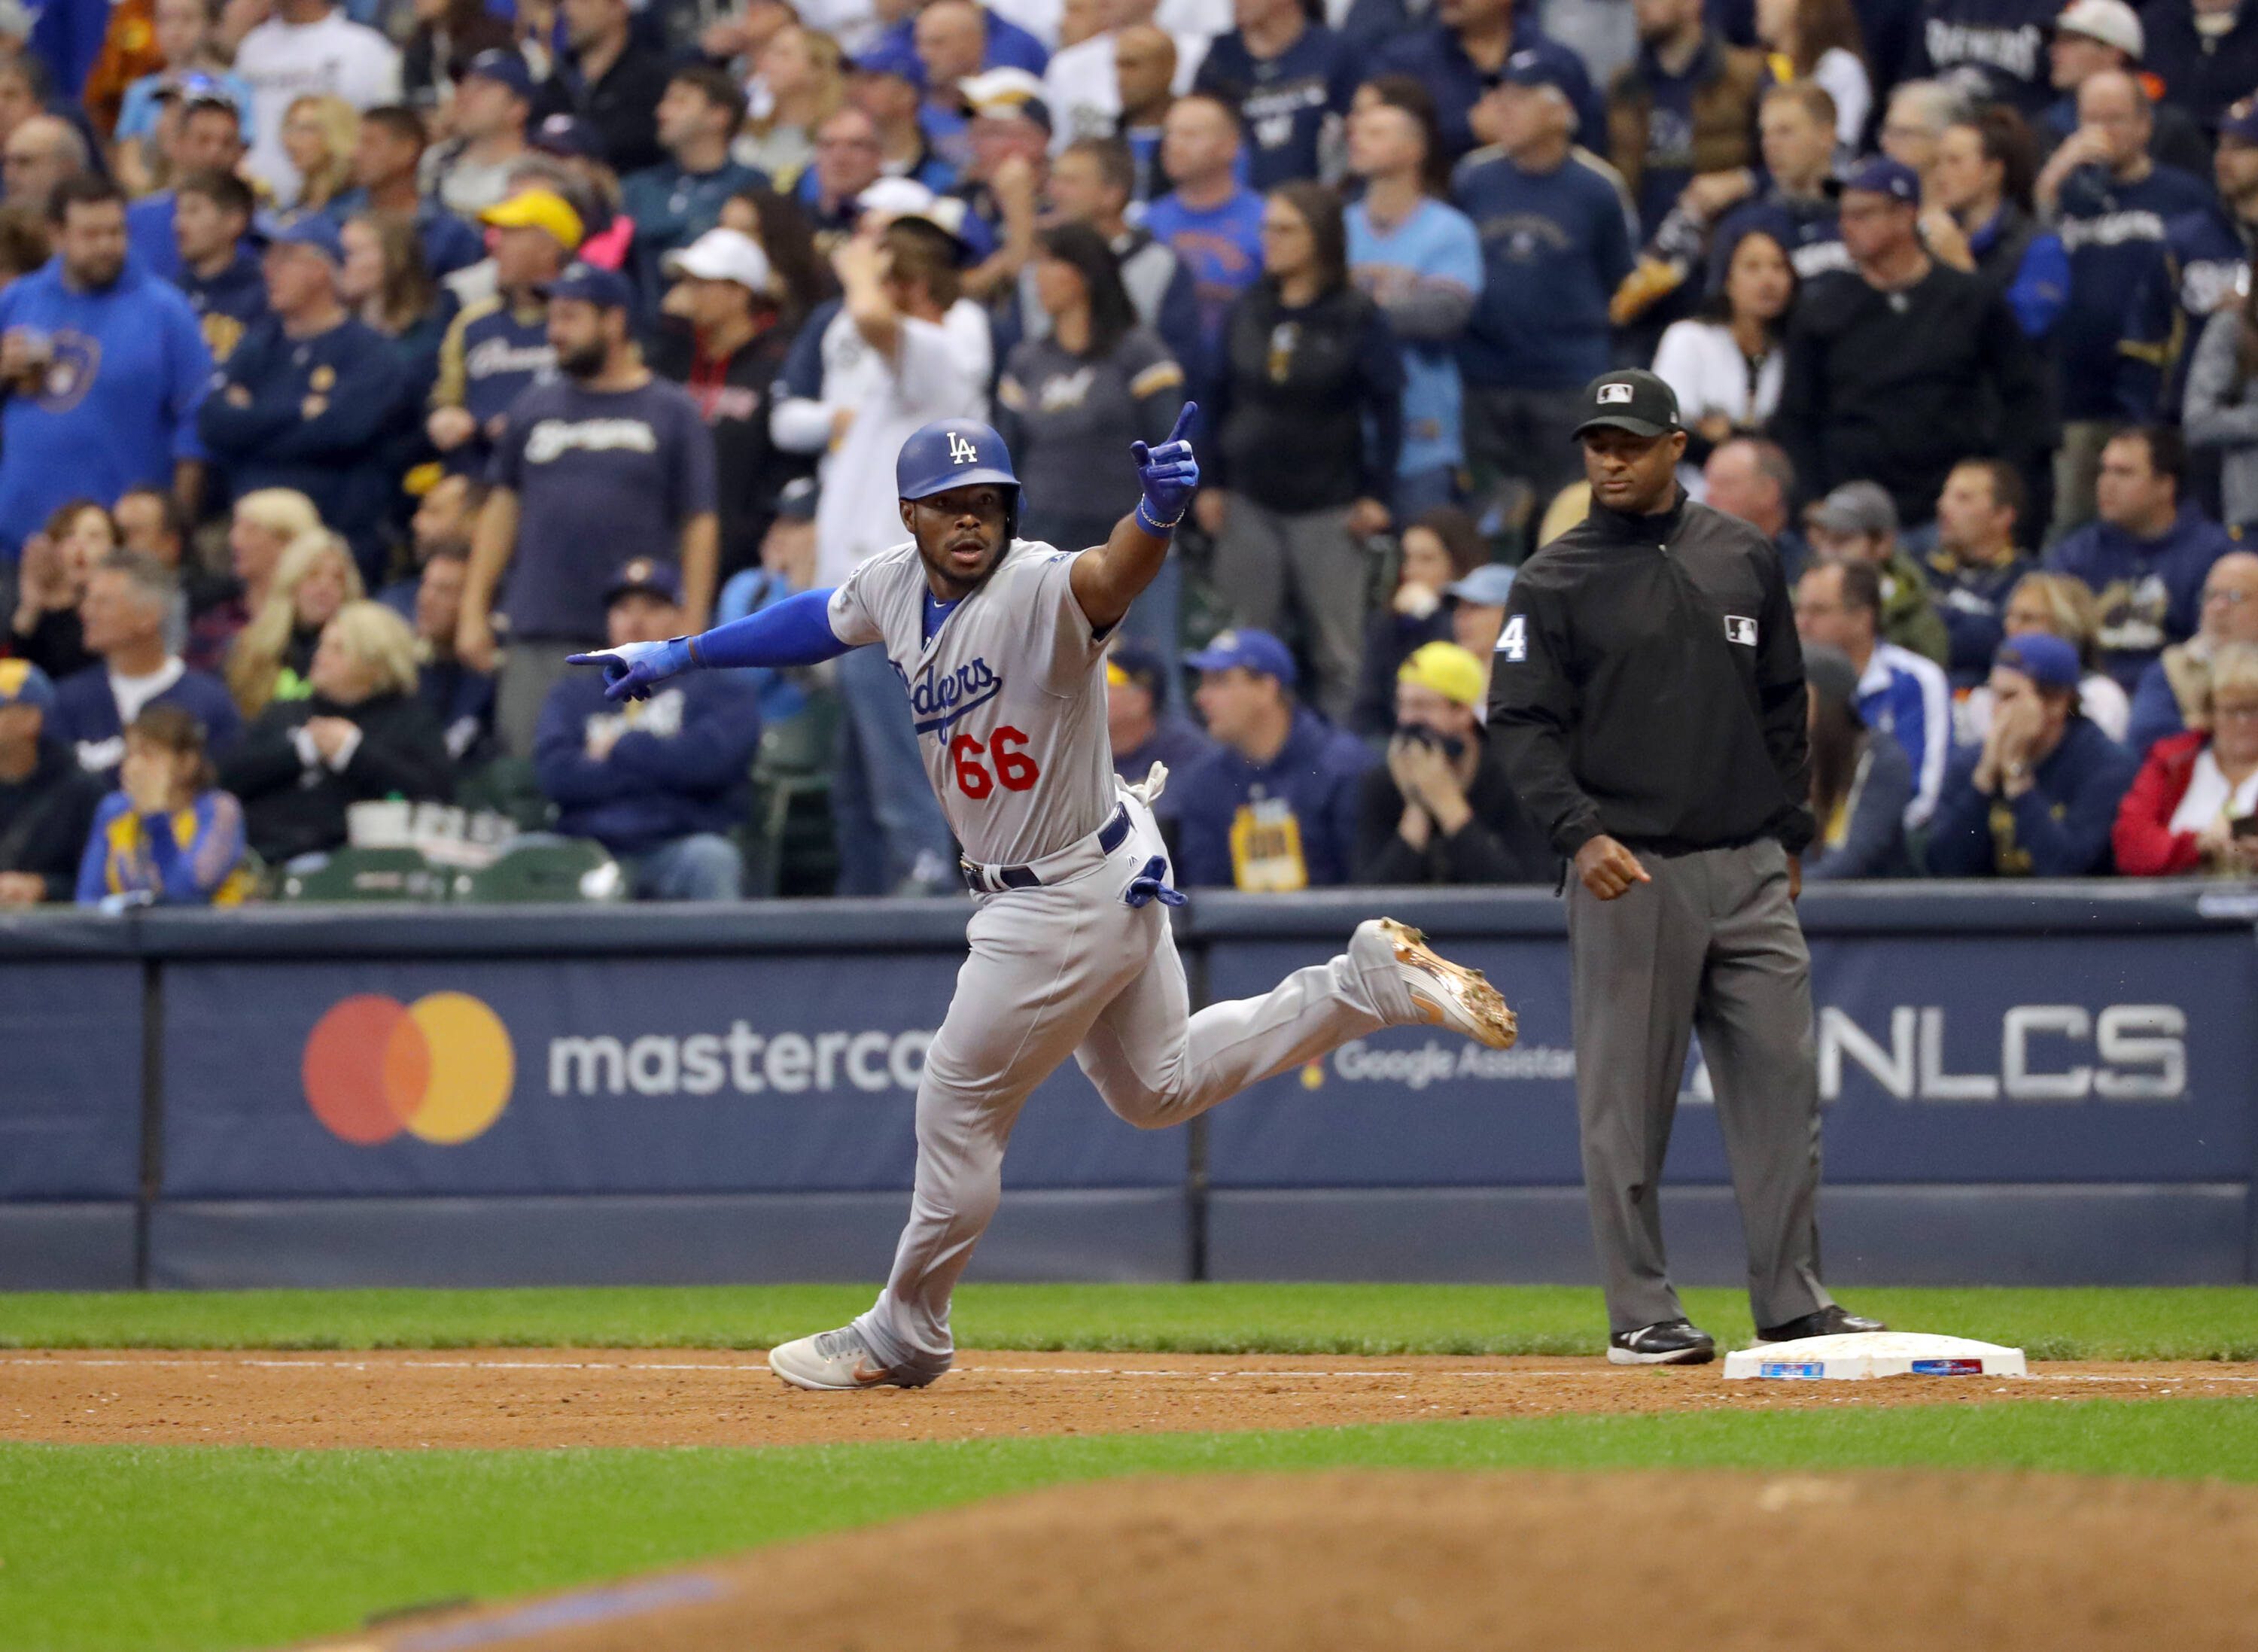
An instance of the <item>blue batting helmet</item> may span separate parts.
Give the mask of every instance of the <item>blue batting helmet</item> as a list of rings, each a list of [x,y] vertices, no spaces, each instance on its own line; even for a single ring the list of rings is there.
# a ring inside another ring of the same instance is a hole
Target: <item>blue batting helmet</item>
[[[914,501],[965,486],[994,485],[1007,489],[1007,535],[1016,537],[1021,486],[1003,438],[991,428],[977,421],[942,419],[927,423],[910,436],[901,448],[897,463],[898,496]]]

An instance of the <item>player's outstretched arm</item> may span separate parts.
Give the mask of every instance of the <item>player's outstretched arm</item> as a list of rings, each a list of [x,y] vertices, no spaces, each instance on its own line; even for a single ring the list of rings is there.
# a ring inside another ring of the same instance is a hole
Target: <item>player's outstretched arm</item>
[[[1101,631],[1119,622],[1133,601],[1157,575],[1167,556],[1171,536],[1198,486],[1199,469],[1188,436],[1197,414],[1196,403],[1185,403],[1167,440],[1154,449],[1140,442],[1133,444],[1132,456],[1139,471],[1143,493],[1136,508],[1118,522],[1105,544],[1077,557],[1071,570],[1071,590],[1091,626]]]
[[[844,654],[852,646],[835,636],[827,614],[832,591],[826,589],[798,593],[756,612],[693,636],[678,637],[658,642],[639,642],[570,656],[569,663],[598,664],[605,673],[607,698],[615,700],[646,698],[655,685],[690,670],[797,666],[814,663]]]

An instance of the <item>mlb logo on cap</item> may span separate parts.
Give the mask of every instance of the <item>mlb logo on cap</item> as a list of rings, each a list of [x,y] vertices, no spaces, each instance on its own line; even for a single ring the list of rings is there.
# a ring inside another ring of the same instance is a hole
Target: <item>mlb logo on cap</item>
[[[1633,386],[1628,383],[1602,384],[1599,388],[1597,401],[1601,405],[1617,403],[1629,404],[1633,399]]]
[[[1614,429],[1651,440],[1681,429],[1676,395],[1667,383],[1651,372],[1638,370],[1623,370],[1601,375],[1587,386],[1585,392],[1586,411],[1573,435],[1579,440],[1596,427]]]

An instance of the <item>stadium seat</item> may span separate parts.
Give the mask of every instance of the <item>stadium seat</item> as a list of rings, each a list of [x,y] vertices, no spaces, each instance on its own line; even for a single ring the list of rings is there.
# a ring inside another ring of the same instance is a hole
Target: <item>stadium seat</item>
[[[836,876],[836,854],[831,830],[828,801],[836,753],[839,702],[832,693],[814,691],[801,713],[768,727],[753,765],[750,818],[742,843],[747,866],[746,892],[752,897],[828,893]]]
[[[523,832],[543,832],[550,826],[556,811],[541,790],[530,759],[502,756],[465,774],[458,784],[455,802],[469,812],[491,812],[507,816]]]
[[[628,898],[624,870],[598,842],[535,833],[515,840],[487,867],[457,870],[451,876],[454,900],[481,904],[611,902]]]
[[[408,847],[349,848],[301,856],[286,863],[273,876],[274,899],[293,902],[437,902],[448,899],[447,875],[431,866],[419,851]]]

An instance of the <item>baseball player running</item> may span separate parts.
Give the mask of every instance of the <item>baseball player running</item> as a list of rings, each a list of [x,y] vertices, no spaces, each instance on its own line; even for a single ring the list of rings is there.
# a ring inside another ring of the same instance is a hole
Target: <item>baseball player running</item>
[[[1103,667],[1105,639],[1157,572],[1198,479],[1187,408],[1161,447],[1133,446],[1143,497],[1102,546],[1073,552],[1015,537],[1021,493],[1002,438],[983,423],[944,418],[912,434],[897,459],[899,513],[910,541],[864,560],[836,590],[808,592],[701,635],[573,656],[602,666],[612,698],[636,698],[688,669],[806,665],[866,645],[883,646],[908,691],[927,772],[964,854],[962,869],[977,897],[955,997],[927,1056],[916,1101],[918,1152],[912,1209],[887,1284],[872,1309],[847,1327],[785,1344],[769,1356],[785,1382],[811,1391],[930,1385],[951,1366],[951,1293],[998,1203],[1005,1145],[1026,1095],[1071,1053],[1116,1114],[1144,1129],[1179,1124],[1255,1082],[1387,1025],[1445,1025],[1495,1049],[1513,1044],[1516,1017],[1480,975],[1437,956],[1417,931],[1384,918],[1360,924],[1343,954],[1292,975],[1266,996],[1213,1004],[1193,1017],[1165,907],[1182,904],[1149,805],[1166,772],[1128,788],[1111,773]]]

